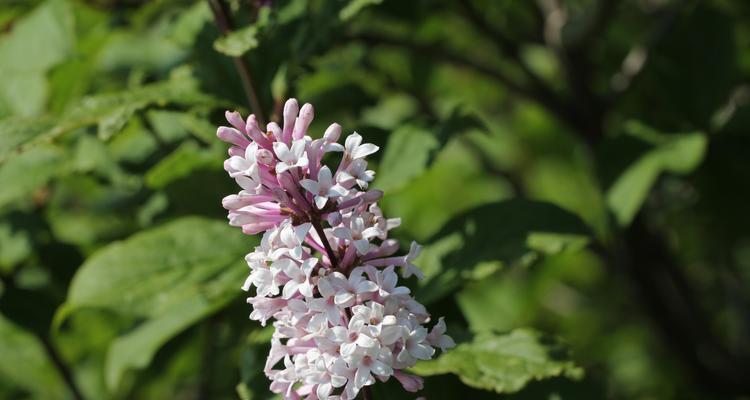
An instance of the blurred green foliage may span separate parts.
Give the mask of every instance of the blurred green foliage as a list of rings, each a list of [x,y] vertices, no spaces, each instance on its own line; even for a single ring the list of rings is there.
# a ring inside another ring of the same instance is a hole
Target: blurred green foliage
[[[271,333],[249,320],[240,286],[246,271],[242,258],[258,241],[227,226],[220,198],[237,190],[221,169],[226,147],[213,136],[226,108],[276,118],[286,97],[295,97],[316,107],[313,136],[334,120],[383,148],[373,161],[386,215],[404,219],[397,234],[405,248],[412,239],[427,244],[419,261],[427,279],[408,283],[434,315],[443,315],[460,346],[439,359],[417,365],[413,371],[426,377],[424,394],[429,398],[588,399],[669,399],[746,398],[750,393],[750,223],[750,135],[750,3],[742,0],[456,0],[228,0],[4,0],[0,10],[0,398],[76,399],[272,399],[262,368]],[[377,399],[412,398],[390,381],[374,388]]]

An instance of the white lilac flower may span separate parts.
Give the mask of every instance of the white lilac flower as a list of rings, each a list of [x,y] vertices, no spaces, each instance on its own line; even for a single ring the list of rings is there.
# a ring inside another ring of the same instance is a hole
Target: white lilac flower
[[[361,189],[367,189],[369,184],[374,178],[375,173],[371,170],[367,170],[367,162],[362,159],[355,159],[343,170],[337,174],[336,178],[339,183],[347,187],[351,187],[355,182]]]
[[[363,388],[393,377],[408,391],[415,392],[422,389],[422,379],[403,371],[418,361],[433,358],[437,347],[444,351],[454,346],[442,317],[429,332],[425,324],[431,320],[426,308],[412,297],[409,288],[399,285],[395,268],[400,267],[403,275],[422,277],[421,271],[414,264],[421,248],[413,242],[407,255],[396,256],[400,243],[388,237],[389,231],[400,225],[400,218],[385,218],[377,203],[383,193],[376,190],[365,191],[375,173],[367,169],[365,157],[377,151],[377,146],[362,142],[362,137],[354,132],[340,145],[341,126],[332,123],[320,139],[313,140],[307,133],[315,112],[310,104],[300,105],[292,98],[284,106],[282,127],[272,121],[263,132],[252,114],[245,120],[236,112],[225,113],[231,127],[219,127],[216,136],[232,145],[223,167],[242,189],[221,201],[227,210],[230,224],[241,227],[245,234],[263,233],[261,242],[246,258],[250,273],[241,288],[253,294],[248,301],[252,308],[250,318],[264,325],[273,318],[274,333],[264,372],[271,381],[270,390],[286,399],[326,400],[354,400]],[[322,164],[324,153],[333,151],[344,151],[340,165],[334,168]]]
[[[306,143],[304,139],[294,140],[290,148],[286,143],[280,142],[273,142],[273,148],[274,152],[280,161],[276,165],[275,170],[277,174],[279,174],[291,168],[298,167],[305,168],[308,164],[308,160],[305,151],[305,147]]]
[[[317,180],[308,179],[304,179],[299,182],[301,186],[314,195],[314,201],[318,209],[323,209],[329,199],[334,199],[338,197],[343,196],[347,193],[347,189],[338,184],[334,184],[332,175],[330,170],[326,165],[318,171]]]
[[[362,144],[362,136],[355,132],[353,134],[349,135],[345,141],[345,156],[353,160],[360,159],[374,153],[378,151],[379,147],[373,144],[368,143]]]

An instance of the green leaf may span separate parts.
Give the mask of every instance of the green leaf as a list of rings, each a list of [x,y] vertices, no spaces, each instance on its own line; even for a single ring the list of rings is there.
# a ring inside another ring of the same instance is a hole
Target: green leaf
[[[217,309],[225,305],[227,301],[235,297],[235,293],[228,291],[222,299],[212,301],[202,296],[188,299],[169,310],[166,315],[146,320],[131,331],[116,338],[111,344],[107,355],[105,371],[107,387],[112,391],[116,389],[122,377],[128,369],[142,369],[148,366],[159,349],[173,337]],[[235,288],[237,281],[232,279]]]
[[[387,192],[399,188],[424,171],[430,158],[430,154],[438,147],[438,142],[426,129],[411,125],[406,125],[396,130],[390,135],[379,171],[374,186]]]
[[[4,316],[0,315],[0,361],[0,380],[10,382],[13,386],[20,387],[32,394],[34,398],[55,399],[64,399],[66,390],[59,375],[51,363],[43,346],[37,338],[9,321]]]
[[[8,223],[0,223],[0,274],[11,272],[15,266],[30,256],[32,251],[32,245],[30,235],[25,231],[18,231],[14,232],[13,226]]]
[[[551,255],[564,251],[577,251],[587,244],[591,235],[590,230],[580,218],[550,203],[519,199],[513,199],[480,206],[456,216],[441,229],[430,241],[426,247],[425,255],[416,262],[420,266],[423,258],[427,263],[427,279],[421,282],[416,297],[424,296],[431,301],[453,292],[466,280],[481,279],[498,268],[487,262],[513,263],[522,262],[537,254]]]
[[[580,218],[550,203],[519,199],[512,199],[475,208],[452,219],[435,237],[440,238],[460,232],[464,244],[458,251],[451,254],[452,264],[470,266],[479,262],[498,260],[506,262],[519,259],[531,250],[544,250],[548,252],[561,251],[569,247],[580,248],[580,243],[585,243],[591,232]]]
[[[147,317],[165,315],[170,310],[196,296],[205,296],[210,299],[222,296],[227,290],[236,294],[240,283],[229,285],[220,279],[227,273],[240,276],[246,271],[241,267],[243,255],[251,249],[254,241],[244,236],[236,229],[229,227],[226,222],[196,217],[184,217],[161,226],[140,232],[123,241],[111,243],[89,257],[76,273],[71,284],[65,306],[67,314],[81,307],[105,308],[121,314]],[[225,286],[215,286],[215,282],[221,282]]]
[[[99,138],[108,139],[122,129],[135,112],[153,106],[163,107],[169,105],[198,106],[207,106],[212,107],[220,104],[217,100],[201,92],[196,81],[188,69],[180,68],[172,72],[169,80],[141,86],[118,92],[90,96],[83,99],[58,118],[45,117],[35,118],[23,118],[13,117],[0,120],[0,164],[18,150],[35,143],[53,139],[60,135],[75,129],[91,125],[99,125]]]
[[[46,75],[49,70],[69,56],[74,48],[73,16],[69,4],[62,0],[52,0],[46,2],[16,23],[10,33],[0,39],[0,74],[3,78],[0,82],[0,98],[10,106],[16,114],[30,116],[42,112],[46,102],[48,91]]]
[[[214,43],[214,49],[219,52],[232,57],[239,57],[241,56],[250,50],[257,47],[259,43],[257,38],[258,32],[258,27],[254,25],[250,25],[218,39]]]
[[[17,206],[27,209],[33,206],[32,198],[35,191],[46,184],[54,177],[66,171],[67,166],[62,151],[56,147],[45,145],[30,150],[0,165],[0,205],[0,211],[12,206]]]
[[[478,205],[500,200],[510,194],[511,190],[502,181],[494,179],[483,173],[481,165],[469,150],[455,140],[440,151],[431,166],[422,174],[400,189],[391,191],[381,202],[387,214],[401,216],[403,223],[401,227],[418,240],[425,240],[432,236],[449,220],[456,215]]]
[[[473,387],[492,391],[502,394],[513,393],[520,390],[530,382],[561,376],[576,380],[582,378],[583,370],[570,361],[567,350],[557,339],[528,329],[520,329],[501,335],[487,333],[479,335],[470,343],[461,344],[434,360],[420,362],[411,370],[420,375],[426,376],[450,373],[455,374],[466,384]]]
[[[340,10],[339,16],[342,21],[346,21],[352,18],[358,14],[361,10],[367,7],[372,5],[376,5],[382,3],[382,0],[351,0],[345,7]]]
[[[213,152],[209,149],[202,149],[193,141],[186,141],[179,146],[176,150],[162,160],[146,173],[146,184],[150,187],[156,189],[160,189],[165,187],[172,182],[181,178],[188,176],[194,170],[214,167],[218,168],[221,164],[223,157],[222,153]]]
[[[52,232],[57,240],[82,246],[101,243],[121,237],[133,231],[136,227],[132,214],[137,205],[135,188],[108,186],[91,176],[71,175],[59,179],[55,184],[46,209],[46,216]]]
[[[637,148],[638,153],[630,163],[622,170],[609,187],[606,194],[607,203],[619,224],[627,226],[638,212],[655,182],[662,173],[687,174],[699,166],[702,161],[707,149],[707,139],[704,133],[694,132],[675,134],[662,134],[635,122],[626,125],[627,135],[614,141],[610,144],[610,148],[604,150],[603,158],[607,158],[610,153],[620,151],[624,148]]]
[[[242,257],[256,242],[223,222],[195,217],[187,217],[138,233],[124,241],[112,243],[88,258],[75,275],[70,287],[67,301],[56,317],[57,325],[72,312],[83,307],[104,308],[120,314],[138,316],[147,318],[132,330],[119,337],[111,344],[106,363],[106,379],[109,389],[115,389],[126,370],[146,367],[158,349],[172,337],[219,308],[241,293],[239,287],[246,269],[242,265]]]
[[[391,130],[395,129],[405,120],[413,116],[418,110],[418,106],[417,102],[413,97],[403,94],[395,94],[382,97],[384,98],[376,105],[363,111],[362,116],[362,122],[386,130]]]

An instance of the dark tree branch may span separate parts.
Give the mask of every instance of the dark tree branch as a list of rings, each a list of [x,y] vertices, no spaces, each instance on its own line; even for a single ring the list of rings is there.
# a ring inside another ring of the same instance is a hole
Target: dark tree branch
[[[646,66],[648,62],[653,49],[661,43],[664,38],[668,36],[675,24],[678,16],[684,5],[682,2],[677,2],[672,6],[668,6],[660,12],[660,16],[658,21],[646,40],[643,44],[634,45],[623,60],[620,70],[614,74],[610,80],[611,89],[612,91],[609,96],[608,103],[613,104],[619,100],[632,86]]]
[[[587,120],[580,115],[574,108],[554,94],[537,87],[526,87],[517,83],[495,67],[476,60],[471,59],[446,48],[442,46],[421,43],[368,33],[360,33],[351,36],[352,39],[359,40],[370,45],[380,45],[398,47],[408,50],[425,57],[473,70],[495,80],[512,92],[529,100],[540,104],[557,118],[570,127],[582,133],[590,145],[597,138],[587,134],[592,131]]]
[[[233,57],[234,64],[241,79],[243,88],[247,98],[251,111],[256,115],[258,122],[262,128],[265,124],[265,117],[255,89],[253,85],[250,70],[248,65],[244,58],[240,57]],[[215,22],[221,33],[226,36],[232,32],[233,28],[226,5],[222,0],[208,0],[210,6],[214,17]]]
[[[595,5],[590,20],[577,35],[566,42],[566,46],[571,49],[577,49],[586,48],[602,34],[604,33],[614,18],[617,14],[617,10],[622,0],[599,0]]]

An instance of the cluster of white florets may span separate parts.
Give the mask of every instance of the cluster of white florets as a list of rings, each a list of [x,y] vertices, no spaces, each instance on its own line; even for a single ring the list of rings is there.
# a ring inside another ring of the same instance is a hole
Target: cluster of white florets
[[[424,325],[431,321],[425,308],[411,296],[408,288],[398,285],[397,266],[404,277],[414,275],[421,279],[422,273],[412,262],[419,254],[420,246],[413,242],[407,255],[395,257],[400,244],[387,236],[390,230],[400,225],[400,219],[386,219],[377,204],[383,192],[367,189],[375,174],[368,169],[365,157],[377,151],[377,146],[362,142],[362,137],[355,132],[347,137],[343,146],[338,143],[342,127],[332,124],[320,139],[313,140],[306,134],[314,113],[312,106],[306,103],[300,110],[296,100],[292,99],[285,104],[283,128],[272,121],[263,132],[252,114],[245,120],[236,112],[227,112],[227,119],[232,126],[218,128],[218,137],[232,144],[224,167],[242,189],[238,194],[227,196],[222,203],[229,211],[229,224],[241,227],[247,235],[264,232],[261,243],[246,259],[251,271],[242,289],[256,293],[247,300],[252,306],[250,318],[264,324],[273,317],[275,330],[265,372],[272,381],[271,390],[289,399],[331,399],[352,400],[365,387],[394,376],[410,392],[422,388],[421,378],[402,372],[418,361],[433,358],[437,347],[443,350],[454,346],[442,318],[429,331]],[[326,153],[342,153],[335,172],[321,162]]]

